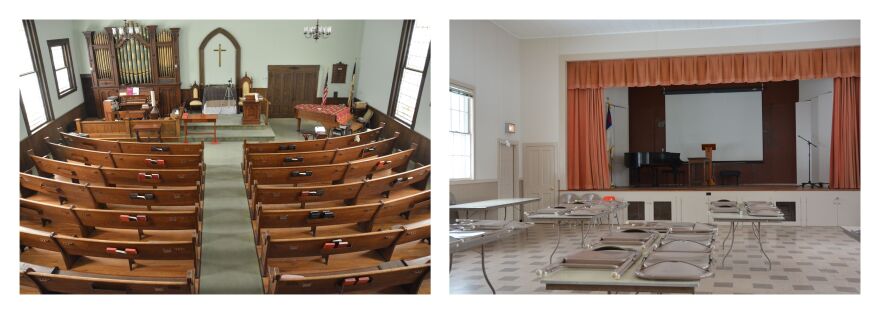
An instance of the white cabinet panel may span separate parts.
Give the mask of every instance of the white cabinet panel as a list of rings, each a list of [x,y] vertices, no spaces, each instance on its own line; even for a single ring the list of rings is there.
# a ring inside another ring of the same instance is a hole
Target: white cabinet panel
[[[839,192],[838,196],[835,197],[835,201],[839,202],[837,214],[837,222],[839,226],[860,226],[860,192]]]
[[[820,192],[806,192],[807,205],[806,212],[807,219],[806,221],[808,226],[838,226],[837,211],[839,201],[835,201],[836,193],[832,192]]]

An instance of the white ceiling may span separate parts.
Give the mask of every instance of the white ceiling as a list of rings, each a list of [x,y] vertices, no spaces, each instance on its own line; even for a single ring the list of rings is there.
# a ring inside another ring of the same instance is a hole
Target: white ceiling
[[[721,28],[731,28],[753,26],[786,24],[808,22],[804,20],[493,20],[492,22],[516,37],[523,39],[582,36],[614,34],[664,31]]]

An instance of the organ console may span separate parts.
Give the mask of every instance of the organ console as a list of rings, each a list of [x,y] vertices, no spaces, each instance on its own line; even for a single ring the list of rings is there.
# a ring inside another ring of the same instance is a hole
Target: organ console
[[[654,172],[653,186],[659,186],[659,177],[658,173],[660,168],[670,168],[673,170],[674,182],[678,182],[678,169],[683,163],[680,158],[680,153],[666,152],[628,152],[624,154],[624,162],[626,167],[630,169],[630,183],[634,186],[638,185],[641,181],[641,172],[642,168],[647,167],[652,168]]]

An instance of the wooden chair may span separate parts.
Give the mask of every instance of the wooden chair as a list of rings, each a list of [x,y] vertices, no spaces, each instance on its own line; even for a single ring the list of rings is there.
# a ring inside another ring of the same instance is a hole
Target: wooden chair
[[[394,293],[417,294],[423,281],[430,275],[429,257],[406,261],[402,260],[384,263],[380,265],[343,273],[319,274],[314,274],[306,276],[289,274],[281,274],[277,268],[271,268],[269,275],[269,285],[266,293],[275,294],[336,294],[359,293]]]
[[[247,75],[247,72],[238,82],[241,89],[241,97],[239,97],[239,101],[237,103],[238,107],[238,111],[241,112],[243,107],[243,103],[246,95],[251,94],[251,88],[253,85],[252,78]]]
[[[188,272],[187,277],[175,278],[164,278],[120,276],[97,275],[79,272],[61,270],[57,267],[45,267],[28,263],[21,263],[20,270],[20,284],[32,288],[41,294],[198,294],[198,287],[193,271]]]
[[[192,86],[191,85],[192,93],[192,99],[189,103],[189,106],[190,110],[196,110],[200,111],[202,110],[203,104],[201,100],[200,99],[200,92],[199,88],[200,88],[198,84],[194,82]]]

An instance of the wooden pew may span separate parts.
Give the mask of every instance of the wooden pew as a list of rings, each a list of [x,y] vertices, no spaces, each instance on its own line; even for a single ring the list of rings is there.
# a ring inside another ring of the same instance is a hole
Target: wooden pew
[[[411,185],[420,184],[419,189],[424,189],[428,182],[430,173],[430,164],[416,169],[388,176],[366,180],[363,187],[356,198],[356,201],[368,197],[372,197],[380,194],[388,198],[390,191],[402,189]]]
[[[77,148],[106,152],[140,154],[161,154],[184,155],[201,155],[204,150],[204,143],[147,143],[129,142],[110,140],[94,139],[80,136],[59,130],[60,137],[64,145]]]
[[[53,159],[65,161],[73,161],[82,163],[88,165],[97,165],[109,167],[120,168],[151,169],[199,169],[204,171],[201,154],[197,155],[178,155],[156,154],[134,154],[103,152],[89,150],[70,147],[50,142],[47,137],[47,143],[52,154]]]
[[[245,151],[245,160],[243,166],[243,173],[246,173],[248,167],[279,167],[316,165],[342,163],[358,159],[389,154],[392,150],[396,141],[399,137],[399,132],[395,132],[393,137],[379,141],[356,146],[327,150],[289,153],[253,153],[249,151]]]
[[[403,189],[417,183],[425,183],[430,173],[430,165],[416,169],[371,180],[360,182],[331,185],[300,187],[268,186],[262,185],[259,181],[255,181],[252,190],[252,195],[249,206],[254,220],[258,206],[277,204],[298,204],[300,208],[307,208],[306,203],[311,203],[335,201],[341,201],[346,205],[356,204],[358,200],[379,196],[389,197],[391,191]]]
[[[380,123],[378,128],[363,132],[349,135],[314,140],[302,141],[272,142],[268,142],[248,143],[246,140],[243,144],[243,151],[248,151],[251,153],[278,153],[301,152],[311,151],[330,150],[365,144],[375,141],[381,133],[384,127],[384,123]]]
[[[26,263],[20,263],[20,285],[32,287],[41,294],[198,294],[198,288],[193,271],[189,272],[186,277],[176,278],[164,278],[120,276],[97,275],[79,272],[62,270],[57,267],[47,267]]]
[[[59,205],[67,204],[71,204],[89,208],[98,208],[99,204],[95,200],[89,188],[89,184],[79,184],[55,180],[25,173],[20,173],[20,187],[24,196],[30,198],[31,194],[37,194],[47,196],[51,198],[44,201],[57,201]]]
[[[62,267],[69,270],[82,257],[121,259],[127,259],[129,272],[134,269],[138,260],[155,260],[192,261],[195,272],[195,277],[199,278],[199,261],[200,255],[197,237],[194,233],[190,241],[151,241],[147,242],[133,241],[100,240],[74,237],[47,232],[24,227],[20,227],[20,245],[23,252],[28,249],[35,248],[54,252],[60,255],[62,262],[57,265],[42,265]],[[86,263],[93,261],[89,259]]]
[[[396,246],[430,237],[430,221],[424,221],[388,230],[356,234],[306,238],[284,239],[274,239],[269,233],[264,231],[261,235],[262,239],[262,244],[259,256],[261,264],[261,273],[265,276],[269,268],[269,258],[287,258],[321,256],[325,264],[329,264],[330,256],[332,255],[356,252],[371,251],[376,253],[385,261],[390,261]]]
[[[32,160],[37,171],[42,174],[55,175],[71,179],[75,183],[91,183],[101,185],[107,185],[101,170],[101,166],[95,166],[76,163],[71,163],[60,161],[38,156],[33,154],[33,150],[28,150],[27,153]]]
[[[201,218],[202,206],[201,202],[202,192],[200,186],[190,187],[167,187],[161,188],[139,187],[112,187],[92,186],[88,184],[76,184],[32,175],[20,172],[21,187],[28,192],[40,193],[40,196],[32,197],[24,194],[25,197],[36,201],[53,202],[57,200],[59,205],[68,204],[76,205],[83,208],[108,208],[108,205],[144,206],[148,210],[158,206],[192,206]]]
[[[321,226],[329,226],[347,224],[358,224],[358,229],[362,232],[372,231],[373,225],[377,219],[402,215],[413,210],[422,209],[413,206],[429,201],[431,190],[426,190],[413,195],[390,200],[383,200],[377,203],[348,206],[307,209],[272,210],[264,210],[260,207],[257,208],[256,219],[254,224],[255,236],[255,241],[261,245],[259,235],[265,229],[301,228],[310,227],[312,236],[317,236],[317,228]]]
[[[203,186],[204,175],[199,169],[136,169],[116,168],[100,166],[92,166],[76,163],[70,163],[33,155],[31,149],[28,152],[37,170],[42,173],[55,175],[71,179],[75,183],[89,183],[106,186],[126,185],[131,186],[150,186],[154,187],[167,186]]]
[[[201,225],[197,211],[153,211],[131,210],[111,210],[78,208],[72,205],[57,205],[38,202],[21,198],[20,203],[21,216],[29,216],[44,223],[44,227],[58,233],[81,237],[89,237],[98,228],[137,230],[137,239],[141,240],[144,236],[143,230],[192,230],[201,235]]]
[[[290,274],[281,274],[277,268],[273,267],[270,271],[267,293],[274,294],[334,294],[357,293],[396,293],[417,294],[422,283],[430,273],[430,256],[407,261],[403,260],[384,263],[377,266],[360,269],[343,273],[315,274],[306,276]]]
[[[61,143],[67,146],[83,149],[105,152],[122,152],[119,141],[111,140],[100,140],[74,135],[63,131],[62,127],[58,128]]]
[[[382,205],[380,202],[371,204],[313,209],[304,209],[265,211],[259,211],[255,224],[255,240],[260,244],[259,234],[266,228],[301,228],[310,227],[312,236],[316,236],[317,228],[321,226],[328,226],[344,224],[357,224],[365,226],[360,228],[363,233],[371,230],[364,228],[376,215],[376,213]]]
[[[53,159],[63,161],[72,161],[81,163],[87,165],[91,165],[113,167],[117,167],[113,158],[110,152],[102,152],[71,147],[51,142],[47,136],[45,139]]]
[[[258,181],[262,184],[269,185],[294,185],[308,183],[341,183],[346,179],[371,177],[373,173],[406,166],[412,153],[415,148],[379,157],[362,159],[338,164],[307,166],[277,167],[268,167],[250,168],[247,173],[246,188],[248,195],[254,181]]]
[[[133,187],[110,187],[90,186],[89,188],[95,200],[101,208],[107,208],[109,204],[118,205],[126,205],[143,206],[150,211],[153,207],[160,206],[194,206],[199,212],[201,208],[201,190],[197,187],[168,187],[156,189],[157,188]]]

